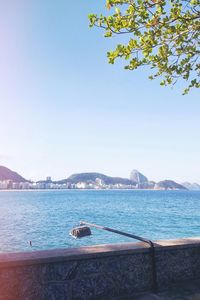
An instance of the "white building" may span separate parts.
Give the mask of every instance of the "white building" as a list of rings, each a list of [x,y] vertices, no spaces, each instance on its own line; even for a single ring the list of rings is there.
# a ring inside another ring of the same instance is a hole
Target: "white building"
[[[6,181],[0,181],[0,188],[1,190],[9,188],[8,187],[9,183]]]
[[[84,189],[88,188],[88,184],[84,182],[79,182],[76,184],[76,188],[80,189]]]

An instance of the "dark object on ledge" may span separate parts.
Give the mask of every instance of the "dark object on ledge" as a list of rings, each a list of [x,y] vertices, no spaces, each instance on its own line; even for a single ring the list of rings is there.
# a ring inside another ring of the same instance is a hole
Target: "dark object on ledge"
[[[74,228],[70,231],[70,235],[75,238],[80,238],[84,237],[89,236],[91,235],[91,231],[90,227],[86,226],[81,226]]]

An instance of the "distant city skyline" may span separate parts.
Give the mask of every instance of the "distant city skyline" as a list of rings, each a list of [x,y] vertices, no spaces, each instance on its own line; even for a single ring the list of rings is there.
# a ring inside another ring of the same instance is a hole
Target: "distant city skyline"
[[[77,172],[71,173],[65,176],[54,178],[50,175],[48,175],[42,178],[37,177],[35,178],[28,178],[21,173],[16,170],[11,170],[9,167],[8,169],[15,172],[20,175],[25,179],[32,182],[46,181],[50,181],[54,182],[66,179],[72,175],[82,174],[89,173],[87,174],[94,173],[99,173],[104,175],[118,178],[118,177],[126,179],[131,179],[132,175],[132,171],[133,173],[135,171],[140,173],[145,176],[146,174],[142,172],[138,169],[132,169],[130,173],[128,175],[122,176],[120,175],[122,174],[116,174],[112,175],[105,172],[98,172],[98,170],[88,171]],[[173,180],[174,182],[174,178],[166,177],[160,178],[162,179],[157,180],[150,178],[147,175],[147,179],[151,182],[152,181],[157,182],[165,180]],[[186,179],[181,182],[178,183],[188,183],[186,182],[193,183],[200,183],[200,181],[191,181]],[[2,166],[6,168],[8,167],[6,166]],[[1,168],[1,164],[0,166]]]
[[[183,88],[180,83],[172,89],[160,87],[157,81],[149,81],[146,69],[133,72],[124,71],[120,62],[114,66],[107,63],[106,52],[114,47],[117,41],[103,38],[103,31],[88,28],[87,15],[92,12],[99,12],[105,10],[105,1],[99,0],[98,3],[91,0],[77,1],[72,3],[61,0],[54,2],[36,0],[32,2],[21,0],[14,3],[3,1],[1,6],[0,33],[2,46],[0,52],[0,164],[18,172],[28,179],[37,180],[50,176],[55,180],[67,177],[74,173],[91,172],[98,172],[113,176],[129,177],[131,170],[136,169],[142,172],[151,180],[159,181],[170,178],[178,182],[200,182],[200,99],[198,90],[194,90],[187,96],[180,95]]]
[[[196,190],[200,191],[200,184],[196,183],[192,183],[186,182],[180,184],[171,179],[161,181],[157,182],[149,180],[146,176],[137,170],[132,170],[129,178],[123,178],[119,175],[114,177],[104,174],[96,172],[73,174],[66,178],[54,181],[49,175],[46,179],[33,181],[28,180],[21,175],[14,171],[0,165],[0,190],[27,190],[50,189],[105,189],[103,190],[112,189],[131,189],[138,190],[136,189],[155,190]]]

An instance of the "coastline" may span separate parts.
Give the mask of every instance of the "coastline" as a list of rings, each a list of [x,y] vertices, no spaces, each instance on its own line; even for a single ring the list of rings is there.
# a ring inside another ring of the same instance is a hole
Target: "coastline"
[[[200,190],[190,190],[172,189],[3,189],[1,190],[0,188],[0,192],[41,192],[46,191],[48,192],[53,191],[51,192],[62,191],[96,191],[100,192],[98,191],[186,191],[191,191],[200,192]]]

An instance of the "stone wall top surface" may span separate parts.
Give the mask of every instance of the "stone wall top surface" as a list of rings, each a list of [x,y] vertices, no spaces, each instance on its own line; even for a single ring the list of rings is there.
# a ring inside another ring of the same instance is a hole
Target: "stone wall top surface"
[[[138,242],[140,243],[134,243],[112,244],[83,247],[78,248],[58,249],[39,251],[26,252],[14,253],[4,253],[0,254],[0,268],[24,265],[50,263],[62,261],[78,260],[82,260],[100,257],[132,254],[135,253],[144,253],[149,251],[149,245],[144,243]],[[155,241],[154,244],[157,251],[167,251],[176,249],[187,248],[200,247],[200,236],[195,238],[189,238],[169,240],[165,240]]]

